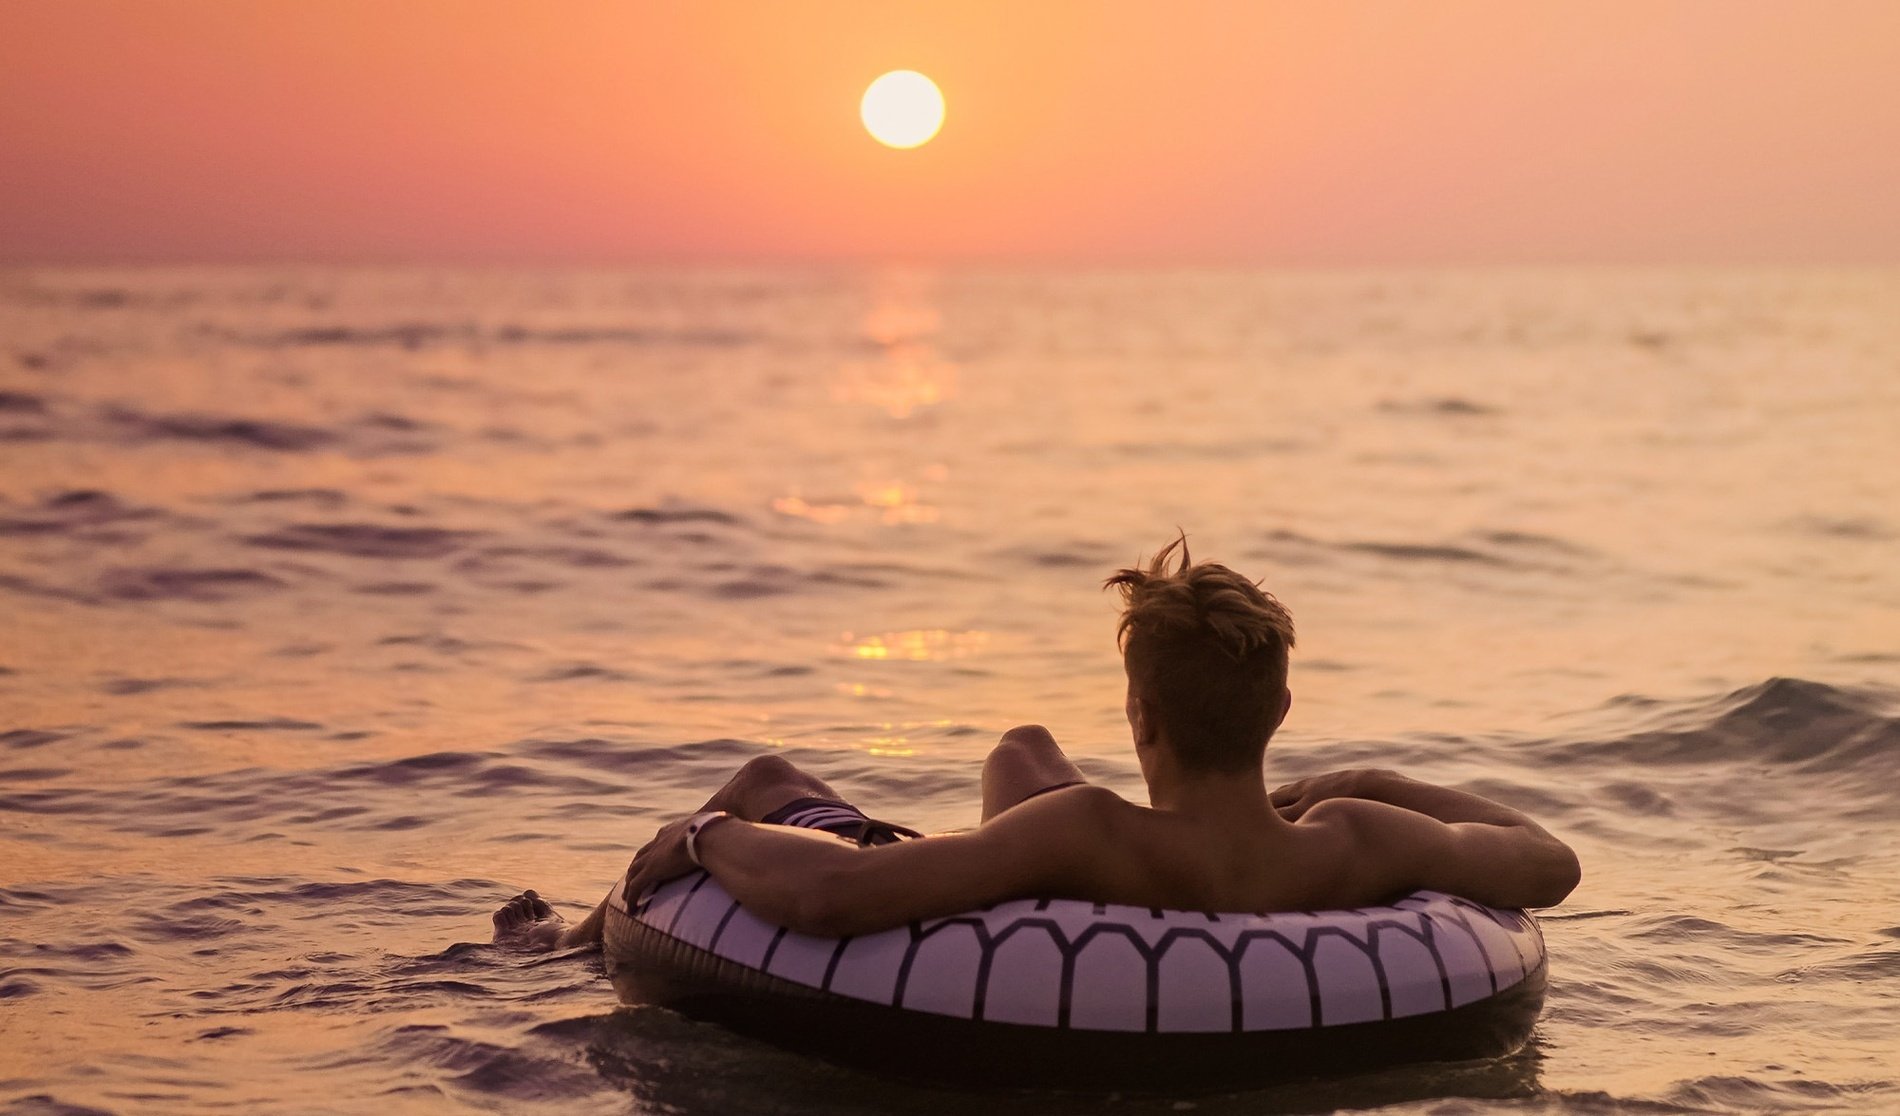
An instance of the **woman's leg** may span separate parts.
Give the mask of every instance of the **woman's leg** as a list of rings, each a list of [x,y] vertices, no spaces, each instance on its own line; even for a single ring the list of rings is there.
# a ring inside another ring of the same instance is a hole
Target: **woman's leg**
[[[1044,790],[1063,785],[1086,782],[1086,778],[1063,753],[1051,734],[1040,725],[1025,725],[1009,730],[986,758],[982,775],[982,821],[986,821]]]
[[[802,798],[817,798],[842,802],[841,796],[821,779],[802,770],[777,754],[765,754],[750,760],[701,807],[701,811],[723,810],[747,821],[758,821],[787,804]]]
[[[829,785],[776,754],[764,754],[749,761],[701,806],[700,811],[723,810],[744,820],[757,821],[800,798],[840,799]],[[538,949],[573,948],[601,941],[609,899],[605,899],[577,925],[567,926],[563,917],[532,889],[507,902],[493,917],[496,943]]]

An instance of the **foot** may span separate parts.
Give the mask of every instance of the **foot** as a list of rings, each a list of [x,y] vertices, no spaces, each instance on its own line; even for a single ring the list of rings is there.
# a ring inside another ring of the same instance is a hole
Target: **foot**
[[[495,943],[509,948],[531,950],[547,950],[559,948],[567,921],[533,890],[527,890],[509,901],[496,911],[493,917]]]

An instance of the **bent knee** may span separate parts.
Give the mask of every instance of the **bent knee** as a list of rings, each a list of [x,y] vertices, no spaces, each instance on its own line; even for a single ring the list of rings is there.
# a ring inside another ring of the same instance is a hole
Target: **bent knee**
[[[1052,734],[1044,726],[1037,724],[1015,726],[1005,732],[990,753],[992,759],[1019,753],[1051,753],[1060,754],[1060,749]]]
[[[744,763],[737,774],[740,779],[750,784],[781,783],[805,778],[804,773],[790,761],[774,752],[756,756]]]

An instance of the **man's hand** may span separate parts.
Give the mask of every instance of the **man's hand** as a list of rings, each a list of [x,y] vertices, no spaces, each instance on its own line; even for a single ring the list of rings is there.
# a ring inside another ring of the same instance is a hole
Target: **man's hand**
[[[1383,770],[1366,768],[1342,770],[1311,777],[1283,785],[1270,793],[1270,802],[1287,821],[1298,821],[1314,806],[1329,799],[1374,797],[1367,793],[1368,784],[1392,774]]]
[[[629,868],[626,889],[626,901],[631,904],[649,888],[698,870],[686,851],[686,827],[689,819],[681,819],[661,827],[654,837],[636,853]],[[713,825],[728,824],[714,821]]]
[[[528,950],[547,950],[559,947],[567,921],[533,890],[527,890],[503,905],[493,916],[494,942],[505,947]]]

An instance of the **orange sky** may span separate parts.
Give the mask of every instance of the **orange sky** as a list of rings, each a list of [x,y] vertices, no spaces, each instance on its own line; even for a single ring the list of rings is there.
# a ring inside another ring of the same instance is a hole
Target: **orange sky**
[[[956,0],[952,2],[500,2],[471,0],[0,0],[0,261],[264,260],[518,262],[876,258],[1367,264],[1534,262],[1900,262],[1900,1],[1436,0],[1432,3]],[[857,98],[872,78],[891,68],[919,68],[944,88],[950,117],[937,140],[911,152],[878,147],[856,121]]]

